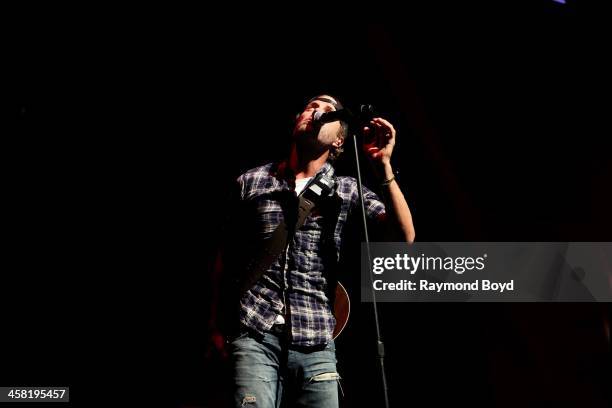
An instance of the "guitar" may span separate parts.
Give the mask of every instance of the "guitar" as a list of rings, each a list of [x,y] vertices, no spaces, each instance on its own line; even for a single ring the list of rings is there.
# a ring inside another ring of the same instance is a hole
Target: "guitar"
[[[343,285],[338,281],[336,288],[334,307],[333,311],[336,321],[336,323],[333,334],[333,339],[337,338],[346,326],[350,312],[350,300],[347,292]]]

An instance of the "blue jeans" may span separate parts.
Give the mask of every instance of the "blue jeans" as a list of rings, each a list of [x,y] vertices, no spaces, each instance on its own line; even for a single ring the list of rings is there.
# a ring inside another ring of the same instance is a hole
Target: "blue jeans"
[[[326,346],[316,349],[298,349],[289,347],[276,334],[266,333],[263,337],[246,331],[230,343],[233,368],[234,389],[233,402],[235,407],[259,408],[298,407],[338,408],[338,386],[340,377],[336,370],[335,347],[333,341]]]

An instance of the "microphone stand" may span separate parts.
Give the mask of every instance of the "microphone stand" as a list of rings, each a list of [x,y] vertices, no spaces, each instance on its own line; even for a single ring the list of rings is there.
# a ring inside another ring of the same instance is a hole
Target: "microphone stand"
[[[375,292],[373,288],[373,280],[371,268],[372,264],[369,237],[367,226],[366,214],[361,173],[360,166],[359,151],[357,139],[357,132],[353,130],[353,137],[355,156],[355,161],[357,172],[357,180],[359,196],[362,213],[362,218],[365,238],[367,258],[369,271],[370,285],[377,340],[377,356],[379,363],[385,403],[384,407],[389,408],[389,403],[386,376],[384,366],[384,345],[381,338],[380,329],[378,310]]]

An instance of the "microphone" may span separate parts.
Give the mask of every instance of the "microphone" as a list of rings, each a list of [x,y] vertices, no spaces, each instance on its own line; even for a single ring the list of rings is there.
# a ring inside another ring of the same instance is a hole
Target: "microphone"
[[[369,122],[372,118],[376,116],[374,108],[372,105],[361,105],[357,115],[353,114],[348,108],[327,112],[315,111],[313,115],[313,123],[318,124],[323,124],[338,121],[343,121],[350,125],[357,125],[360,123]]]
[[[343,121],[348,122],[352,118],[352,114],[346,109],[339,109],[341,110],[327,112],[315,111],[313,115],[313,122],[322,124],[337,121]]]

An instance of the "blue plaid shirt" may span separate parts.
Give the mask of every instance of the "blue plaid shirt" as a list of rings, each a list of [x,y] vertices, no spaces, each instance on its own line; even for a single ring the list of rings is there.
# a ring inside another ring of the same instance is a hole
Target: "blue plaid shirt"
[[[287,248],[253,287],[241,297],[240,320],[242,324],[260,333],[268,331],[279,314],[286,315],[285,301],[289,304],[289,323],[292,345],[311,346],[325,344],[331,341],[335,323],[328,294],[332,288],[328,287],[329,277],[339,259],[343,229],[351,213],[359,209],[357,181],[351,177],[336,177],[336,190],[333,196],[327,198],[328,204],[316,205],[301,228],[296,231]],[[256,215],[255,228],[260,239],[268,238],[284,217],[282,199],[283,194],[295,198],[295,179],[283,162],[279,165],[270,164],[249,170],[238,178],[241,200],[254,206]],[[385,211],[384,205],[374,193],[364,187],[364,197],[368,219],[378,219]],[[326,163],[320,171],[326,171],[330,164]]]

